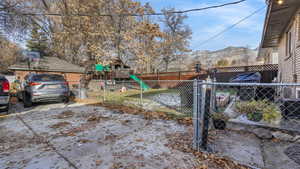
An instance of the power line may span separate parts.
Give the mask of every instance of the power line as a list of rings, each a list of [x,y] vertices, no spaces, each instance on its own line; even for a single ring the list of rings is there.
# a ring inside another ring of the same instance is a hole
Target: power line
[[[256,14],[265,8],[265,6],[261,8],[260,8],[249,15],[243,18],[234,24],[228,27],[220,32],[216,34],[204,41],[200,43],[197,47],[204,46],[202,45],[206,44],[212,40],[220,36],[226,32],[230,30],[244,21]]]
[[[8,12],[7,15],[15,15],[34,16],[66,16],[79,17],[84,16],[91,17],[95,17],[117,16],[158,16],[166,14],[163,12],[158,13],[140,14],[133,13],[109,14],[69,14],[50,13],[16,13]],[[222,7],[232,5],[238,4],[247,1],[245,0],[240,0],[238,1],[237,1],[216,5],[200,8],[191,9],[187,10],[183,10],[167,12],[165,13],[181,14],[186,13],[199,11]]]

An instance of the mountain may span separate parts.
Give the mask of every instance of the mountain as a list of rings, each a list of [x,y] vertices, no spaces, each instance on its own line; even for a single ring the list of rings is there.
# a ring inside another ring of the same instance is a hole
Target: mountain
[[[227,48],[219,50],[214,51],[204,50],[200,50],[192,52],[190,55],[185,58],[185,64],[187,69],[191,69],[196,63],[201,63],[204,67],[223,66],[235,66],[252,65],[260,64],[259,63],[256,59],[258,53],[258,49],[252,49],[244,47],[227,47]],[[224,65],[224,60],[226,60],[225,64]],[[219,61],[219,66],[218,64]]]

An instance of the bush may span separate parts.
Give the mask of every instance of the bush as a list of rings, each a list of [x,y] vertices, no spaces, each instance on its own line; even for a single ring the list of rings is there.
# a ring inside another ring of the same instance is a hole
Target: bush
[[[278,107],[274,104],[270,104],[270,105],[265,107],[263,110],[263,120],[269,123],[272,123],[280,120],[281,118],[281,113]]]
[[[249,113],[247,114],[247,118],[252,121],[258,122],[262,120],[263,118],[263,114],[259,112],[252,112],[254,113]]]
[[[252,121],[256,121],[257,122],[262,120],[266,122],[271,123],[277,121],[281,119],[281,113],[277,106],[273,103],[269,102],[266,100],[259,101],[251,100],[253,101],[242,102],[238,102],[236,105],[236,110],[240,113],[242,114],[246,114],[248,119]]]
[[[236,110],[240,113],[244,114],[248,114],[252,113],[261,112],[262,114],[262,111],[267,104],[268,106],[268,102],[265,100],[259,101],[251,100],[253,101],[239,102],[236,104]]]

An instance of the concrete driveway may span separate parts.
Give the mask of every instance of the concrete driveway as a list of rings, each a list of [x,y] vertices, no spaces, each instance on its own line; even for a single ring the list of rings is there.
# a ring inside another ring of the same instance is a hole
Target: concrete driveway
[[[0,118],[0,169],[17,168],[36,169],[41,168],[45,169],[64,168],[75,168],[90,169],[99,168],[103,169],[118,168],[135,168],[160,169],[173,168],[189,169],[196,168],[197,164],[194,155],[169,148],[167,145],[169,141],[168,136],[177,133],[185,132],[189,129],[173,121],[153,120],[146,120],[141,116],[137,115],[123,114],[103,108],[79,104],[63,105],[65,104],[51,104],[49,105],[40,105],[30,109],[25,109],[20,105],[16,106],[13,111],[18,112],[18,115],[11,115],[8,117]]]

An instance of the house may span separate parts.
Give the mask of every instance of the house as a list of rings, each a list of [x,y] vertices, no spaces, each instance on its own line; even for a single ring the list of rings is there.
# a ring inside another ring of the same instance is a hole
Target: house
[[[278,64],[279,59],[278,56],[278,48],[266,48],[262,49],[262,47],[259,52],[259,54],[257,58],[258,63],[263,64]]]
[[[60,74],[64,76],[66,80],[72,83],[79,82],[81,77],[84,73],[84,68],[70,63],[64,60],[60,59],[56,57],[43,57],[29,62],[26,60],[20,61],[20,62],[9,67],[9,71],[10,70],[14,72],[16,77],[20,77],[22,81],[28,73],[45,73],[56,74]]]
[[[300,83],[300,0],[267,0],[266,2],[268,6],[264,27],[264,30],[261,45],[260,53],[259,55],[269,61],[278,57],[279,69],[277,81],[281,82],[290,83]],[[295,91],[291,91],[288,93],[296,93]],[[273,57],[275,52],[275,57]]]

